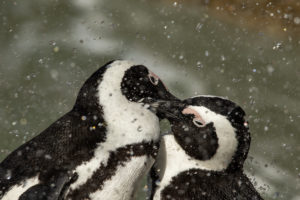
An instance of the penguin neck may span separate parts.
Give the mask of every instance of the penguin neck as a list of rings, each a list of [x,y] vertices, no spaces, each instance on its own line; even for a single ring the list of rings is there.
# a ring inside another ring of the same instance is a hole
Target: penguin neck
[[[157,141],[159,138],[159,122],[157,116],[139,103],[129,101],[123,94],[121,90],[121,83],[126,71],[134,64],[124,61],[115,61],[105,72],[101,82],[98,87],[98,93],[99,103],[103,109],[103,116],[107,126],[106,141],[102,144],[107,148],[113,148],[111,150],[130,144],[145,142]]]
[[[163,188],[171,183],[172,178],[183,172],[187,171],[191,169],[198,169],[202,171],[214,172],[218,172],[225,171],[229,165],[232,159],[226,161],[221,159],[217,156],[213,156],[210,160],[205,160],[203,161],[193,158],[186,153],[182,147],[178,144],[173,135],[166,135],[162,138],[161,142],[157,160],[156,163],[156,168],[159,169],[158,175],[161,182],[159,188]]]
[[[166,168],[170,168],[174,167],[174,169],[177,169],[182,171],[193,168],[198,169],[210,171],[221,171],[225,169],[226,169],[230,162],[231,161],[225,162],[222,160],[214,160],[215,155],[211,159],[207,160],[198,160],[188,155],[184,149],[178,144],[173,135],[167,135],[163,137],[160,152],[159,150],[159,157],[164,156],[163,160],[166,160]],[[177,162],[181,163],[180,166],[173,165]],[[178,161],[181,160],[180,162]]]

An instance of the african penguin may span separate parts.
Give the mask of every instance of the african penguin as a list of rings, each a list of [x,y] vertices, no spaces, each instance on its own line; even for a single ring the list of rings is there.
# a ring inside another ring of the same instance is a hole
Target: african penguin
[[[151,170],[152,181],[152,190],[151,199],[158,200],[231,200],[261,200],[261,197],[243,171],[243,165],[248,153],[250,145],[250,133],[243,109],[232,101],[220,97],[210,96],[199,96],[190,98],[177,105],[169,105],[170,109],[178,110],[175,115],[167,115],[169,122],[170,120],[172,134],[164,135],[161,141],[161,145],[156,162]]]
[[[82,199],[106,199],[121,200],[131,199],[137,180],[149,170],[157,153],[160,133],[159,120],[155,113],[159,114],[159,110],[150,105],[155,105],[156,100],[163,100],[176,99],[167,90],[159,78],[143,65],[136,65],[128,61],[116,60],[106,64],[89,77],[80,90],[74,106],[71,111],[64,115],[36,137],[22,145],[5,158],[0,165],[0,200],[27,200],[46,199],[50,200],[65,199],[77,200]]]

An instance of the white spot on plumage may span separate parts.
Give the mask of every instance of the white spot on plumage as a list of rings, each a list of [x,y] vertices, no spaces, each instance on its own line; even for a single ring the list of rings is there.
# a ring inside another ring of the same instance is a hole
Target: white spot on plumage
[[[86,182],[93,174],[101,164],[106,165],[110,152],[115,150],[120,147],[130,144],[158,140],[159,136],[159,121],[155,114],[138,103],[128,101],[121,91],[121,84],[125,71],[135,64],[127,61],[115,61],[109,65],[111,65],[106,71],[98,87],[98,92],[99,102],[103,109],[103,116],[106,123],[106,142],[100,143],[95,152],[93,158],[77,167],[74,171],[78,174],[78,179],[69,187],[73,190]]]

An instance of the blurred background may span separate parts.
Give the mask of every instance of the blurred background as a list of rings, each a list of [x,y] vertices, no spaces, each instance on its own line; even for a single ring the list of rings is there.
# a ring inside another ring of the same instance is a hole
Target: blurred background
[[[238,103],[246,110],[252,135],[252,145],[246,164],[247,173],[256,187],[266,200],[273,199],[300,200],[300,101],[300,0],[259,0],[255,1],[241,0],[188,0],[182,1],[160,0],[133,0],[129,1],[115,0],[81,0],[67,1],[1,0],[0,6],[0,160],[2,160],[14,149],[42,131],[72,107],[79,89],[85,80],[97,69],[111,59],[128,59],[147,66],[159,76],[174,94],[181,98],[204,94],[224,96]],[[145,199],[147,188],[141,184],[139,199]]]

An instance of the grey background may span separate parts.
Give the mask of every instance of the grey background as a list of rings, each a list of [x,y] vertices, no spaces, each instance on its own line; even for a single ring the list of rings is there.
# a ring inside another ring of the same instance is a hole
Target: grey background
[[[252,135],[252,143],[249,157],[246,163],[247,173],[265,199],[300,199],[300,165],[299,104],[300,89],[299,50],[300,41],[295,38],[279,39],[258,30],[250,30],[216,18],[209,13],[207,9],[179,3],[152,1],[111,1],[107,0],[43,1],[26,0],[28,1],[2,1],[0,7],[0,144],[0,156],[1,160],[17,147],[39,133],[70,109],[75,101],[78,90],[86,78],[103,64],[112,59],[128,59],[147,66],[159,76],[174,94],[181,98],[185,98],[199,94],[208,94],[225,96],[241,105],[247,112]],[[142,184],[139,199],[145,199],[146,190]],[[163,131],[167,131],[165,125]]]

